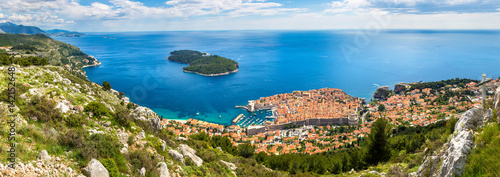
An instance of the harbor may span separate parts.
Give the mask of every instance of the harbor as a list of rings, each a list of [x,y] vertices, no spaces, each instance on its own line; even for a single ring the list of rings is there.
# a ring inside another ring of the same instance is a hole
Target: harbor
[[[242,127],[247,127],[253,125],[263,125],[266,121],[273,122],[274,122],[275,118],[275,117],[272,110],[268,109],[266,110],[262,110],[251,112],[246,113],[248,114],[241,114],[235,117],[232,121],[233,124]]]

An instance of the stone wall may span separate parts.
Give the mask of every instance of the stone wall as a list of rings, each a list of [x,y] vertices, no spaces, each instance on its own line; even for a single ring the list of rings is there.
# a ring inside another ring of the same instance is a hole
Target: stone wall
[[[289,123],[276,125],[269,125],[265,127],[267,128],[258,128],[248,129],[247,132],[248,135],[254,135],[260,133],[264,133],[267,131],[273,131],[283,129],[284,125],[294,124],[299,126],[308,125],[326,126],[327,125],[345,125],[354,126],[358,124],[357,118],[350,118],[352,119],[346,118],[335,118],[331,119],[310,119],[298,121],[293,121]]]

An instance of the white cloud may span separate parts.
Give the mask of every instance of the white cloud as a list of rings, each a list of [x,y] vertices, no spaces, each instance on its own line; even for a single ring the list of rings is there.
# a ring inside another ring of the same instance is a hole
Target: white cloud
[[[363,26],[365,19],[372,15],[391,14],[397,19],[407,18],[416,25],[424,26],[432,21],[432,17],[444,19],[440,16],[431,16],[442,14],[463,14],[463,16],[456,15],[451,17],[459,17],[473,21],[472,19],[466,18],[468,14],[473,17],[482,17],[486,19],[475,19],[489,27],[497,21],[485,22],[500,14],[500,1],[496,0],[339,0],[334,0],[323,10],[311,12],[304,8],[288,8],[289,3],[277,3],[273,0],[161,0],[166,2],[154,7],[146,5],[138,0],[107,0],[108,2],[94,2],[87,5],[82,5],[79,0],[6,0],[0,4],[0,21],[9,21],[26,25],[45,26],[57,26],[65,25],[71,27],[75,30],[99,31],[106,30],[162,30],[203,29],[250,29],[254,26],[261,29],[283,29],[318,28],[322,29],[333,28],[355,28],[357,24]],[[405,20],[394,20],[398,23],[407,24]],[[251,16],[247,18],[237,18],[241,16]],[[452,21],[458,24],[460,19]],[[445,23],[432,22],[438,25]],[[486,15],[473,15],[477,13]],[[407,26],[398,25],[403,28]],[[474,23],[477,27],[479,23]]]
[[[222,14],[226,14],[231,16],[260,15],[272,15],[279,14],[285,12],[304,11],[304,9],[292,8],[280,8],[282,4],[270,2],[266,2],[263,0],[256,0],[258,1],[250,0],[185,0],[170,0],[164,4],[171,6],[172,11],[173,10],[181,16],[196,16],[205,15]]]
[[[331,5],[329,9],[325,10],[324,13],[343,14],[365,14],[382,13],[386,13],[385,11],[379,8],[374,8],[372,4],[372,3],[367,0],[345,0],[341,2],[339,1],[334,1],[329,5]]]
[[[371,6],[371,3],[366,0],[344,0],[343,2],[335,1],[331,3],[331,8],[327,10],[326,11],[326,12],[337,13],[354,12],[365,11]]]
[[[82,5],[74,0],[10,0],[5,3],[0,3],[0,12],[4,13],[8,20],[15,22],[25,22],[37,19],[52,19],[51,21],[47,20],[46,23],[70,23],[76,21],[91,21],[102,22],[108,20],[135,19],[154,19],[177,18],[185,18],[210,15],[216,15],[224,17],[234,17],[252,15],[273,15],[290,12],[297,12],[304,11],[304,9],[290,8],[281,8],[282,4],[260,0],[170,0],[165,2],[165,4],[157,7],[146,6],[141,2],[129,0],[109,0],[108,4],[97,2],[92,3],[89,5]],[[65,18],[53,19],[53,16],[59,16]]]

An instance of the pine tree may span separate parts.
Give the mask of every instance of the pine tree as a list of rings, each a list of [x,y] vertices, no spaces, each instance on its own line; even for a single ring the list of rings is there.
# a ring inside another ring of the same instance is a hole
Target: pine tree
[[[376,164],[381,161],[386,161],[389,156],[390,153],[388,148],[388,140],[387,125],[388,121],[384,118],[379,118],[373,123],[372,127],[371,132],[368,136],[367,141],[366,141],[368,149],[368,153],[366,157],[366,162],[372,164]]]
[[[106,91],[110,90],[111,88],[110,83],[106,81],[104,81],[102,85],[103,85],[103,89]]]

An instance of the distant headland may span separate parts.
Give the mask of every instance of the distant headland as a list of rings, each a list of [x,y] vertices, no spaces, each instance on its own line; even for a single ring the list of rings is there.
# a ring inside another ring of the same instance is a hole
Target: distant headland
[[[170,53],[172,55],[167,58],[170,61],[181,63],[188,64],[189,66],[183,68],[183,71],[186,72],[194,73],[205,76],[217,76],[224,75],[237,72],[238,70],[239,64],[233,60],[229,59],[219,56],[201,52],[193,50],[177,50],[179,51],[174,51]]]

